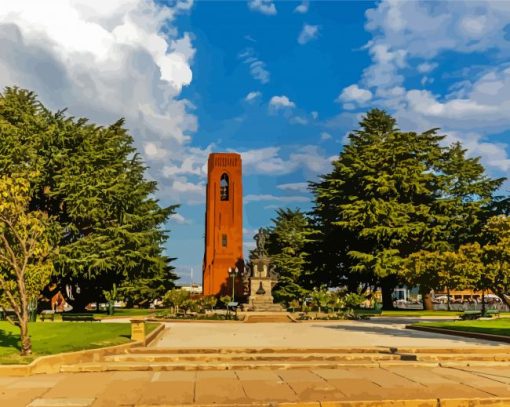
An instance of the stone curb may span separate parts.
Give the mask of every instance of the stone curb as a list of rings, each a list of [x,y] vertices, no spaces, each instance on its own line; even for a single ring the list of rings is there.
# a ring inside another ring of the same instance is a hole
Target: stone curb
[[[131,348],[136,347],[142,347],[151,343],[166,328],[161,323],[157,328],[147,335],[145,341],[137,341],[124,344],[101,348],[91,349],[73,352],[69,352],[52,355],[42,356],[38,357],[29,364],[25,365],[0,365],[0,377],[5,376],[29,376],[35,374],[42,374],[59,373],[62,365],[66,364],[99,361],[103,356],[122,353]]]
[[[355,401],[323,401],[301,402],[264,402],[225,404],[221,403],[207,404],[188,404],[186,405],[197,407],[390,407],[457,407],[510,406],[510,398],[496,398],[475,398],[471,399],[467,398],[459,399],[427,399],[405,400],[377,400]],[[174,407],[178,404],[160,404],[156,405],[150,404],[137,404],[133,407]],[[183,404],[178,405],[183,406]]]
[[[410,325],[406,325],[405,328],[415,330],[427,332],[437,333],[455,336],[467,337],[470,338],[486,340],[501,342],[510,343],[510,337],[508,336],[490,334],[484,333],[455,330],[445,328],[431,327],[420,326]]]

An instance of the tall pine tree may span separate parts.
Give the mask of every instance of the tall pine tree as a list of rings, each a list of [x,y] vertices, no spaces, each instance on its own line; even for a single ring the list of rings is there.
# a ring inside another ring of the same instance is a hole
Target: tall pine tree
[[[52,113],[39,102],[33,93],[15,88],[6,88],[0,99],[0,174],[8,175],[24,168],[31,168],[41,175],[31,179],[31,209],[42,211],[60,223],[59,255],[55,262],[56,278],[64,284],[68,283],[80,287],[80,295],[75,295],[75,308],[83,308],[88,302],[101,299],[102,293],[127,280],[165,278],[172,281],[176,278],[169,265],[169,259],[162,254],[162,246],[168,236],[162,225],[175,210],[175,206],[163,207],[152,197],[157,189],[156,182],[144,179],[145,166],[133,146],[133,140],[124,127],[123,119],[105,128],[91,124],[85,119],[66,117],[63,112]]]

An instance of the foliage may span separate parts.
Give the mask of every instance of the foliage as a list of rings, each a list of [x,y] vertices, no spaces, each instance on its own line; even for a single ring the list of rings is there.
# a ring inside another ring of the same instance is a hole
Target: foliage
[[[294,210],[290,209],[278,209],[276,218],[272,220],[273,225],[269,230],[268,249],[268,253],[278,274],[278,282],[272,292],[276,301],[288,304],[293,300],[302,298],[306,296],[308,291],[305,287],[306,285],[306,271],[308,267],[308,254],[305,250],[305,246],[309,243],[314,232],[309,226],[308,220],[304,213],[298,209]]]
[[[226,308],[227,306],[232,300],[230,296],[229,295],[225,295],[225,296],[220,297],[220,301]]]
[[[6,88],[0,99],[0,175],[10,175],[28,168],[37,171],[37,175],[30,178],[30,211],[41,211],[59,223],[58,242],[60,249],[54,263],[56,274],[63,284],[79,284],[80,294],[72,304],[78,310],[89,302],[98,300],[98,293],[129,281],[132,287],[139,285],[145,287],[144,295],[154,289],[161,295],[159,282],[163,277],[173,281],[176,277],[169,270],[169,259],[161,254],[168,233],[161,227],[175,210],[175,206],[163,207],[152,197],[156,191],[156,182],[144,179],[145,166],[133,146],[133,140],[120,120],[106,127],[100,127],[82,118],[66,117],[63,111],[53,113],[43,106],[32,92],[15,88]]]
[[[30,191],[29,175],[13,174],[9,176],[0,176],[0,299],[2,307],[13,309],[19,321],[21,340],[21,355],[31,354],[31,342],[28,331],[29,307],[32,302],[37,299],[41,290],[49,281],[53,268],[53,264],[50,257],[52,250],[51,241],[49,237],[50,221],[45,213],[38,211],[29,211]]]
[[[346,284],[351,292],[361,286],[377,285],[383,287],[383,303],[386,309],[392,306],[391,293],[397,282],[404,282],[409,273],[401,274],[408,257],[422,250],[433,252],[455,251],[460,245],[474,241],[498,198],[494,195],[504,179],[488,179],[478,158],[466,158],[465,150],[458,143],[448,147],[441,146],[444,136],[437,135],[437,128],[422,133],[404,132],[397,128],[395,120],[383,111],[375,109],[368,112],[360,124],[360,129],[349,134],[349,141],[333,164],[333,170],[311,185],[315,200],[311,223],[320,231],[311,256],[316,283],[340,286]],[[430,290],[430,285],[424,283],[422,291]],[[432,277],[433,268],[429,268],[428,275]],[[437,278],[433,277],[432,286]]]
[[[180,307],[188,300],[190,296],[190,292],[180,289],[172,289],[167,292],[163,298],[163,302],[165,306],[169,306],[175,308],[175,311],[178,312]]]
[[[200,298],[200,303],[204,309],[208,309],[212,311],[213,311],[218,301],[216,297],[214,296],[205,296]]]

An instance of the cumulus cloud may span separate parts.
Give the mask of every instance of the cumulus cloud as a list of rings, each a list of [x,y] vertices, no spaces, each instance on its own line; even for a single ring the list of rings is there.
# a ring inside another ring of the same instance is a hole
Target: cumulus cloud
[[[306,202],[310,201],[310,198],[305,196],[277,196],[270,194],[252,194],[244,196],[243,200],[246,203],[266,201],[287,202]]]
[[[308,120],[304,117],[300,116],[294,116],[290,118],[289,121],[291,124],[306,125],[308,124]]]
[[[301,14],[305,14],[308,12],[309,8],[309,1],[307,1],[305,0],[294,9],[294,12],[297,13]]]
[[[275,5],[274,6],[273,0],[249,0],[248,3],[248,7],[253,11],[259,12],[266,15],[276,15],[277,11]]]
[[[170,216],[170,220],[178,224],[190,224],[191,222],[191,221],[185,218],[185,217],[178,213],[175,213]]]
[[[197,120],[193,112],[194,106],[180,95],[182,88],[190,84],[192,77],[192,63],[195,51],[191,33],[180,33],[175,24],[179,14],[187,12],[192,5],[192,1],[176,1],[169,7],[152,1],[126,0],[95,1],[91,0],[58,0],[47,2],[32,0],[5,0],[0,8],[0,88],[15,85],[35,91],[45,105],[54,110],[67,108],[70,115],[87,117],[92,121],[105,126],[125,116],[127,126],[150,169],[149,177],[158,181],[160,190],[157,196],[169,202],[185,202],[187,193],[174,189],[174,179],[163,174],[163,163],[170,157],[186,157],[193,134],[197,129]],[[177,163],[181,167],[187,164]]]
[[[326,132],[322,132],[320,137],[322,141],[324,141],[332,139],[332,135],[330,133]]]
[[[490,135],[510,130],[510,116],[506,113],[510,107],[510,67],[504,62],[510,55],[508,32],[510,17],[510,2],[476,1],[437,2],[384,0],[366,12],[367,21],[365,27],[374,37],[365,45],[373,62],[364,71],[357,88],[349,87],[360,95],[359,88],[371,92],[370,102],[392,112],[396,117],[402,129],[423,130],[439,126],[449,136],[448,141],[455,140],[461,141],[472,155],[481,155],[483,163],[497,171],[508,171],[508,145],[490,141]],[[438,65],[438,56],[446,52],[460,54],[481,53],[485,52],[490,62],[485,66],[480,66],[476,72],[465,74],[463,79],[453,84],[448,92],[437,94],[425,89],[408,88],[404,82],[403,70],[413,67],[422,74],[421,85],[425,87],[435,81],[433,75]],[[347,107],[353,109],[359,106],[345,97]]]
[[[317,38],[319,34],[319,27],[318,25],[314,25],[304,24],[302,29],[298,37],[297,42],[302,45],[303,45]]]
[[[329,171],[332,159],[324,155],[321,149],[316,146],[310,145],[303,145],[295,148],[285,156],[282,156],[282,152],[280,147],[269,147],[249,150],[244,152],[240,152],[242,156],[244,172],[249,175],[265,174],[268,175],[282,175],[292,173],[298,170],[303,170],[314,175],[320,174]]]
[[[290,100],[287,96],[283,95],[281,96],[274,96],[270,99],[269,106],[271,108],[276,110],[283,109],[291,109],[295,107],[295,103]]]
[[[254,48],[246,48],[243,52],[239,54],[239,58],[247,65],[249,66],[250,73],[253,78],[264,84],[268,83],[270,79],[270,72],[266,68],[266,63],[261,60],[257,57]]]
[[[308,183],[304,182],[299,182],[297,183],[291,183],[281,184],[277,186],[277,188],[286,191],[292,191],[307,192],[308,188]]]
[[[372,99],[372,92],[369,90],[360,88],[357,84],[353,84],[343,89],[340,95],[338,96],[337,101],[345,103],[349,103],[364,104]]]
[[[253,92],[249,92],[244,99],[244,100],[248,102],[253,101],[258,98],[262,95],[260,91],[251,91]]]

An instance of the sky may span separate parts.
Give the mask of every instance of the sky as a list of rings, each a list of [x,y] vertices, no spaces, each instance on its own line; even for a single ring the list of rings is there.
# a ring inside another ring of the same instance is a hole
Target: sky
[[[506,176],[510,169],[510,1],[395,1],[282,1],[260,0],[237,1],[83,0],[2,0],[0,10],[0,89],[14,85],[33,90],[47,107],[55,110],[67,108],[70,115],[86,117],[104,126],[123,117],[148,167],[147,177],[159,181],[157,197],[163,205],[180,204],[179,210],[165,226],[171,231],[165,252],[173,258],[182,283],[201,282],[205,204],[206,162],[210,152],[239,152],[243,158],[244,208],[243,236],[246,252],[254,246],[253,237],[259,227],[269,226],[278,207],[310,209],[312,205],[307,183],[330,171],[332,160],[339,154],[349,132],[356,129],[363,114],[376,106],[395,116],[400,129],[418,131],[439,127],[449,143],[460,140],[472,156],[480,156],[490,176]]]

